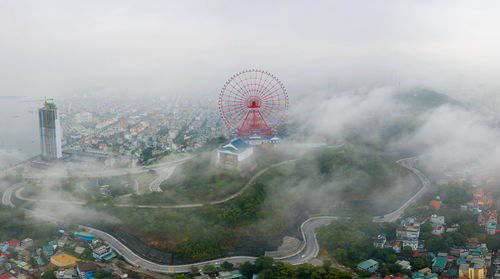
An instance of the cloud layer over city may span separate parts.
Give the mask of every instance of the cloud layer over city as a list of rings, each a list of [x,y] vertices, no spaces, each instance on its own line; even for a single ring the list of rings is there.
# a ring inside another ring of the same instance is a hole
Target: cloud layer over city
[[[0,69],[0,95],[50,95],[81,94],[95,91],[107,94],[137,95],[142,94],[169,95],[173,94],[216,95],[227,77],[245,68],[262,68],[274,73],[284,81],[293,96],[327,88],[344,90],[369,85],[389,85],[404,84],[429,86],[453,94],[490,94],[499,88],[500,84],[494,73],[498,72],[500,36],[496,29],[499,24],[496,14],[500,4],[495,1],[317,1],[313,3],[306,1],[192,1],[188,2],[166,1],[137,2],[133,1],[86,1],[81,3],[63,1],[1,1],[0,6],[0,58],[2,62]]]

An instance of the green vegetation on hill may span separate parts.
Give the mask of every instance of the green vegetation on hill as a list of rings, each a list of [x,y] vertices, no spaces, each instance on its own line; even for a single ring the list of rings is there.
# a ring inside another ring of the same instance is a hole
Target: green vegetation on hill
[[[331,262],[325,260],[322,267],[316,267],[310,264],[303,264],[296,266],[286,263],[280,262],[276,262],[270,257],[261,256],[257,258],[254,263],[246,262],[241,265],[240,270],[245,279],[250,279],[254,274],[258,274],[260,278],[291,279],[349,279],[353,277],[351,273],[342,271],[331,267]]]
[[[212,156],[214,152],[205,152],[200,154],[195,158],[177,167],[172,175],[165,181],[161,185],[163,192],[150,193],[137,197],[134,202],[140,204],[172,204],[202,201],[203,202],[215,200],[226,196],[236,192],[247,182],[248,178],[241,175],[235,172],[215,167]]]
[[[23,209],[17,208],[13,208],[2,205],[0,205],[0,241],[4,241],[12,238],[16,238],[21,240],[28,237],[34,239],[36,244],[44,243],[50,240],[58,231],[57,227],[46,222],[34,220],[27,218]]]
[[[201,260],[221,255],[223,249],[236,247],[241,236],[267,236],[279,234],[285,229],[285,216],[290,211],[300,212],[300,216],[319,214],[337,214],[339,210],[335,207],[336,202],[353,199],[377,199],[398,181],[406,176],[406,172],[381,150],[372,145],[359,143],[347,144],[337,148],[326,148],[308,153],[301,159],[270,169],[257,178],[255,183],[239,196],[224,203],[216,205],[206,204],[202,207],[170,210],[115,207],[97,203],[98,210],[105,210],[123,220],[123,229],[137,236],[145,242],[157,248],[182,254],[188,261]],[[238,174],[225,170],[212,167],[209,154],[203,154],[181,168],[162,186],[164,193],[154,193],[138,197],[138,203],[152,202],[166,204],[193,199],[209,201],[227,196],[238,191],[248,181],[249,177],[242,178]],[[276,162],[273,151],[266,151],[267,157],[259,152],[256,161],[260,163],[259,170]],[[282,160],[291,159],[281,154],[275,155]]]
[[[406,176],[406,171],[397,164],[380,148],[372,144],[366,143],[355,144],[346,143],[340,147],[333,149],[324,149],[319,151],[312,160],[317,161],[319,172],[324,177],[325,181],[338,181],[340,185],[338,191],[344,198],[361,199],[368,199],[380,190],[385,191],[397,182],[402,177]]]
[[[265,197],[264,185],[257,184],[242,195],[223,204],[217,205],[208,205],[198,208],[174,210],[152,209],[119,208],[106,206],[101,208],[108,211],[124,220],[123,229],[134,234],[150,245],[182,254],[186,259],[194,261],[219,256],[222,249],[234,246],[238,237],[244,234],[241,229],[258,220],[268,220],[270,214],[262,204]]]

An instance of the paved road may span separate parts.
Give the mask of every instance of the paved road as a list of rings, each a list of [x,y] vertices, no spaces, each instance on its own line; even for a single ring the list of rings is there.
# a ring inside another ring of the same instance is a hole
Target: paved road
[[[85,229],[90,233],[106,241],[111,246],[131,264],[137,267],[160,273],[178,273],[191,271],[193,266],[201,268],[207,264],[218,266],[225,261],[235,264],[240,264],[249,261],[254,261],[257,257],[243,256],[238,256],[223,258],[191,264],[181,265],[167,265],[155,263],[142,258],[135,253],[115,238],[107,233],[90,227],[80,226]],[[338,217],[328,216],[321,216],[319,217],[313,217],[302,223],[301,228],[302,235],[306,241],[300,250],[286,257],[278,258],[274,258],[277,260],[294,264],[299,264],[304,263],[317,256],[319,252],[319,246],[316,239],[315,229],[320,226],[328,224]]]
[[[290,263],[295,265],[305,263],[314,258],[318,255],[319,251],[319,245],[317,241],[316,234],[316,229],[321,226],[330,224],[333,220],[338,219],[338,217],[332,216],[319,216],[317,217],[311,217],[301,224],[301,233],[304,240],[299,250],[292,254],[285,257],[275,258],[275,260],[286,262]]]
[[[7,206],[14,207],[14,205],[11,200],[13,190],[17,187],[15,186],[9,186],[4,192],[2,198],[2,204]]]
[[[144,259],[137,255],[125,245],[112,236],[105,232],[90,227],[80,226],[93,234],[109,243],[111,247],[121,255],[131,264],[137,267],[148,270],[161,273],[178,273],[191,271],[192,266],[201,267],[207,264],[212,264],[217,266],[226,261],[236,264],[255,260],[255,257],[241,256],[231,257],[185,265],[168,265],[158,264]],[[319,245],[316,238],[316,234],[315,230],[320,226],[325,225],[338,218],[335,216],[320,216],[310,218],[301,224],[300,230],[303,238],[305,240],[299,250],[286,257],[275,258],[276,260],[287,262],[293,264],[300,264],[308,261],[317,256],[319,252]],[[417,158],[406,158],[408,159],[399,160],[398,163],[414,174],[422,188],[412,197],[399,208],[381,218],[375,218],[376,221],[395,221],[401,215],[405,208],[421,195],[430,185],[429,180],[419,171],[412,167]],[[6,190],[3,195],[2,202],[7,205],[12,205],[11,198],[15,186]],[[236,196],[240,194],[260,175],[268,169],[263,169],[254,176],[240,192],[233,195]],[[54,221],[53,217],[47,216],[38,216],[49,220]],[[273,166],[277,166],[289,162],[287,161]],[[233,197],[229,197],[224,200],[230,200]],[[37,214],[28,210],[26,210],[32,214]]]
[[[24,186],[18,188],[15,193],[16,198],[17,198],[21,200],[33,202],[49,203],[58,204],[78,205],[85,205],[86,203],[81,201],[67,200],[55,200],[45,199],[29,198],[22,196],[21,193],[23,191],[25,187]]]
[[[64,168],[51,170],[50,175],[57,178],[63,178],[72,176],[89,177],[95,178],[96,177],[108,177],[125,175],[130,174],[137,174],[145,172],[151,170],[160,170],[173,165],[177,165],[186,161],[194,157],[194,155],[186,155],[186,157],[178,160],[165,162],[148,166],[128,168],[104,169],[86,170],[72,169],[66,169]],[[24,176],[27,178],[42,178],[46,176],[44,173],[39,173],[32,176]],[[69,170],[71,174],[68,173]]]
[[[136,180],[138,179],[134,179],[134,190],[137,195],[140,195],[139,184],[140,183]]]
[[[292,162],[296,161],[299,159],[294,159],[281,162],[270,166],[261,170],[251,177],[247,183],[237,192],[231,195],[219,200],[213,201],[207,203],[214,205],[223,203],[235,198],[242,194],[249,187],[254,183],[257,177],[258,177],[270,169]],[[115,206],[120,207],[149,208],[162,209],[174,209],[189,208],[202,207],[205,203],[192,203],[190,204],[166,205],[146,205],[124,204],[115,204]],[[15,194],[18,199],[27,201],[31,201],[49,203],[59,203],[80,205],[84,205],[86,202],[76,201],[65,201],[55,200],[39,199],[27,198],[21,195],[21,192],[25,189],[22,187],[17,190]]]
[[[381,218],[374,218],[374,222],[393,222],[400,218],[404,212],[405,209],[414,202],[425,193],[430,185],[430,182],[427,177],[414,167],[414,165],[418,159],[417,157],[411,157],[395,161],[400,165],[405,168],[416,178],[415,181],[420,185],[420,190],[418,191],[399,208],[391,213],[386,214]]]
[[[162,192],[162,190],[160,186],[162,182],[169,178],[174,171],[177,166],[183,163],[184,162],[180,162],[169,166],[162,169],[156,169],[159,174],[159,176],[154,180],[150,183],[149,187],[152,193],[153,192]]]

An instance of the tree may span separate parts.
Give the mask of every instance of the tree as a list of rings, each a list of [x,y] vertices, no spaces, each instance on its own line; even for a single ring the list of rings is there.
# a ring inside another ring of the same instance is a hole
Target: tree
[[[224,261],[221,266],[223,270],[232,270],[234,265],[233,264],[226,261]]]
[[[248,262],[243,263],[240,267],[240,271],[245,278],[251,278],[256,272],[257,274],[255,265],[250,262],[246,261]]]
[[[264,256],[259,256],[255,261],[255,265],[258,273],[259,271],[266,269],[271,269],[273,266],[274,260],[272,257]]]
[[[325,270],[329,270],[332,265],[332,261],[327,259],[323,260],[323,267]]]
[[[411,246],[406,246],[403,248],[403,252],[406,254],[411,254],[413,250]]]
[[[46,270],[42,275],[42,278],[45,279],[56,279],[56,277],[54,273],[54,271],[57,269],[48,269],[50,270]]]
[[[109,278],[112,277],[112,273],[108,271],[106,271],[102,269],[100,270],[99,270],[95,273],[94,277],[97,279],[105,278]]]
[[[362,270],[357,273],[360,277],[364,278],[373,276],[372,275],[372,273],[368,271]]]
[[[417,269],[421,269],[427,267],[431,265],[431,263],[427,255],[422,254],[422,255],[413,258],[411,263],[414,268]]]
[[[210,264],[207,264],[203,266],[203,271],[209,273],[214,272],[216,271],[216,267],[215,266]]]

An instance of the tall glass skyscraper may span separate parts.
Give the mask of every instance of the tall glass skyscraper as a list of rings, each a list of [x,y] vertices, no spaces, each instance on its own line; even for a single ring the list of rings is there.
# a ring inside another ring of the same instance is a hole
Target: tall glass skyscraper
[[[41,151],[42,157],[47,160],[58,159],[62,157],[62,141],[61,128],[56,105],[54,103],[45,101],[45,106],[39,109],[39,119],[40,133]]]

